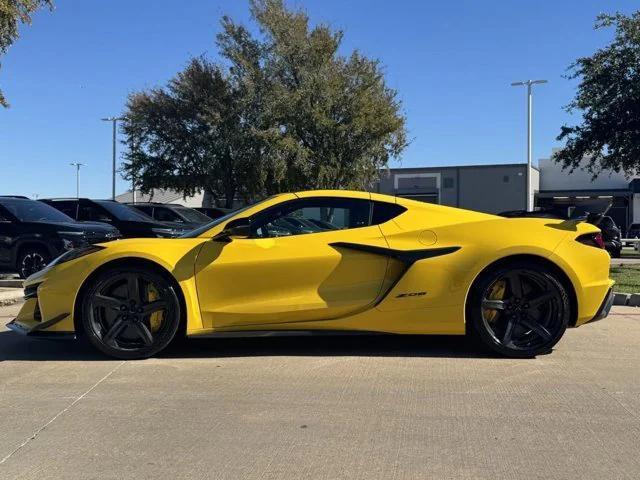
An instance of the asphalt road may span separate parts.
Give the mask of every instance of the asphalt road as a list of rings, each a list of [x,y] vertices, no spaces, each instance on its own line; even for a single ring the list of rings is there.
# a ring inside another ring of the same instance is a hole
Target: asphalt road
[[[129,362],[108,360],[77,344],[30,340],[2,330],[0,336],[0,479],[8,479],[316,479],[640,479],[640,313],[637,309],[617,308],[608,319],[569,331],[554,353],[531,360],[509,360],[487,356],[457,337],[377,337],[238,339],[192,341],[171,350],[161,358]],[[16,306],[0,309],[2,325],[16,312]]]

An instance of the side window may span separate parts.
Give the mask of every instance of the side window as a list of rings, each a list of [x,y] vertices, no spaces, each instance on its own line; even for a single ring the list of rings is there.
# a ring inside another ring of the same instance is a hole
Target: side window
[[[53,205],[56,209],[62,212],[67,215],[73,219],[77,219],[77,204],[74,202],[54,202]]]
[[[145,214],[152,217],[153,215],[153,211],[152,207],[146,206],[137,206],[133,207]]]
[[[80,205],[78,217],[78,220],[84,221],[88,221],[109,222],[112,220],[110,216],[94,205],[88,204],[83,204],[85,205]]]
[[[406,208],[400,205],[390,203],[374,201],[373,204],[372,225],[376,225],[384,223],[398,216],[406,211]]]
[[[263,216],[255,220],[252,228],[254,237],[262,238],[288,236],[324,232],[334,230],[357,228],[370,225],[370,217],[371,201],[356,199],[324,198],[326,199],[303,199],[288,203],[268,212]]]
[[[162,207],[154,207],[154,218],[159,221],[168,222],[182,222],[182,219],[174,212],[168,208]]]
[[[0,222],[5,223],[11,223],[11,220],[8,214],[5,212],[3,207],[0,207]]]

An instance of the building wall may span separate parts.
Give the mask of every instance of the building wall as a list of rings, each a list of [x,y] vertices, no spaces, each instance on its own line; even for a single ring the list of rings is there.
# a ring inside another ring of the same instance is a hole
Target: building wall
[[[526,164],[504,164],[434,168],[410,168],[392,169],[382,173],[378,188],[379,192],[438,203],[445,205],[492,213],[526,208],[525,194],[526,188]],[[539,174],[534,168],[532,178],[535,193],[539,186]]]
[[[627,189],[631,179],[624,176],[623,174],[612,171],[603,172],[594,180],[591,173],[586,170],[587,161],[582,161],[582,167],[571,172],[562,169],[561,165],[550,159],[539,159],[539,168],[541,176],[540,190],[554,191],[565,190],[569,191],[582,190],[600,190],[623,189]]]

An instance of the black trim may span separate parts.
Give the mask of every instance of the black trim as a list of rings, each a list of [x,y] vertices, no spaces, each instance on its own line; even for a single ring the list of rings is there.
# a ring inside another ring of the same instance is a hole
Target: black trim
[[[202,334],[191,334],[188,338],[252,338],[275,337],[317,336],[331,336],[380,335],[386,335],[389,333],[363,330],[293,330],[241,330],[239,331],[225,331],[213,332]]]
[[[609,289],[602,303],[593,319],[589,320],[589,322],[593,322],[607,317],[613,305],[614,299],[614,293],[612,289]]]
[[[16,318],[6,325],[10,330],[23,335],[34,336],[60,336],[71,335],[75,337],[75,333],[71,332],[46,332],[42,331],[61,321],[70,315],[69,313],[63,313],[50,320],[37,324],[30,329],[27,328],[21,324],[16,322]]]
[[[335,248],[345,248],[384,256],[396,259],[409,266],[419,260],[441,256],[453,253],[462,248],[458,246],[413,250],[398,250],[389,248],[345,242],[336,242],[329,245]]]

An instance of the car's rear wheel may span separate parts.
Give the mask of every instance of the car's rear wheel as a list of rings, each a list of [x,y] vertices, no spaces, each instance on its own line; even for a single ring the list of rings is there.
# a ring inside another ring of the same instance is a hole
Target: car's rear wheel
[[[26,278],[35,273],[43,269],[50,262],[50,257],[44,248],[36,246],[26,246],[20,250],[20,253],[17,260],[17,264],[18,272],[21,278]]]
[[[566,330],[571,314],[571,307],[567,291],[554,272],[533,262],[519,262],[491,270],[484,274],[474,283],[467,308],[467,318],[473,331],[486,346],[501,354],[512,357],[532,357],[539,354],[549,352],[560,339]]]
[[[120,359],[138,359],[150,357],[164,349],[174,338],[180,323],[180,303],[173,283],[163,275],[151,270],[136,267],[134,268],[119,268],[106,271],[100,274],[85,292],[82,302],[81,316],[83,329],[86,336],[93,345],[106,354]]]

